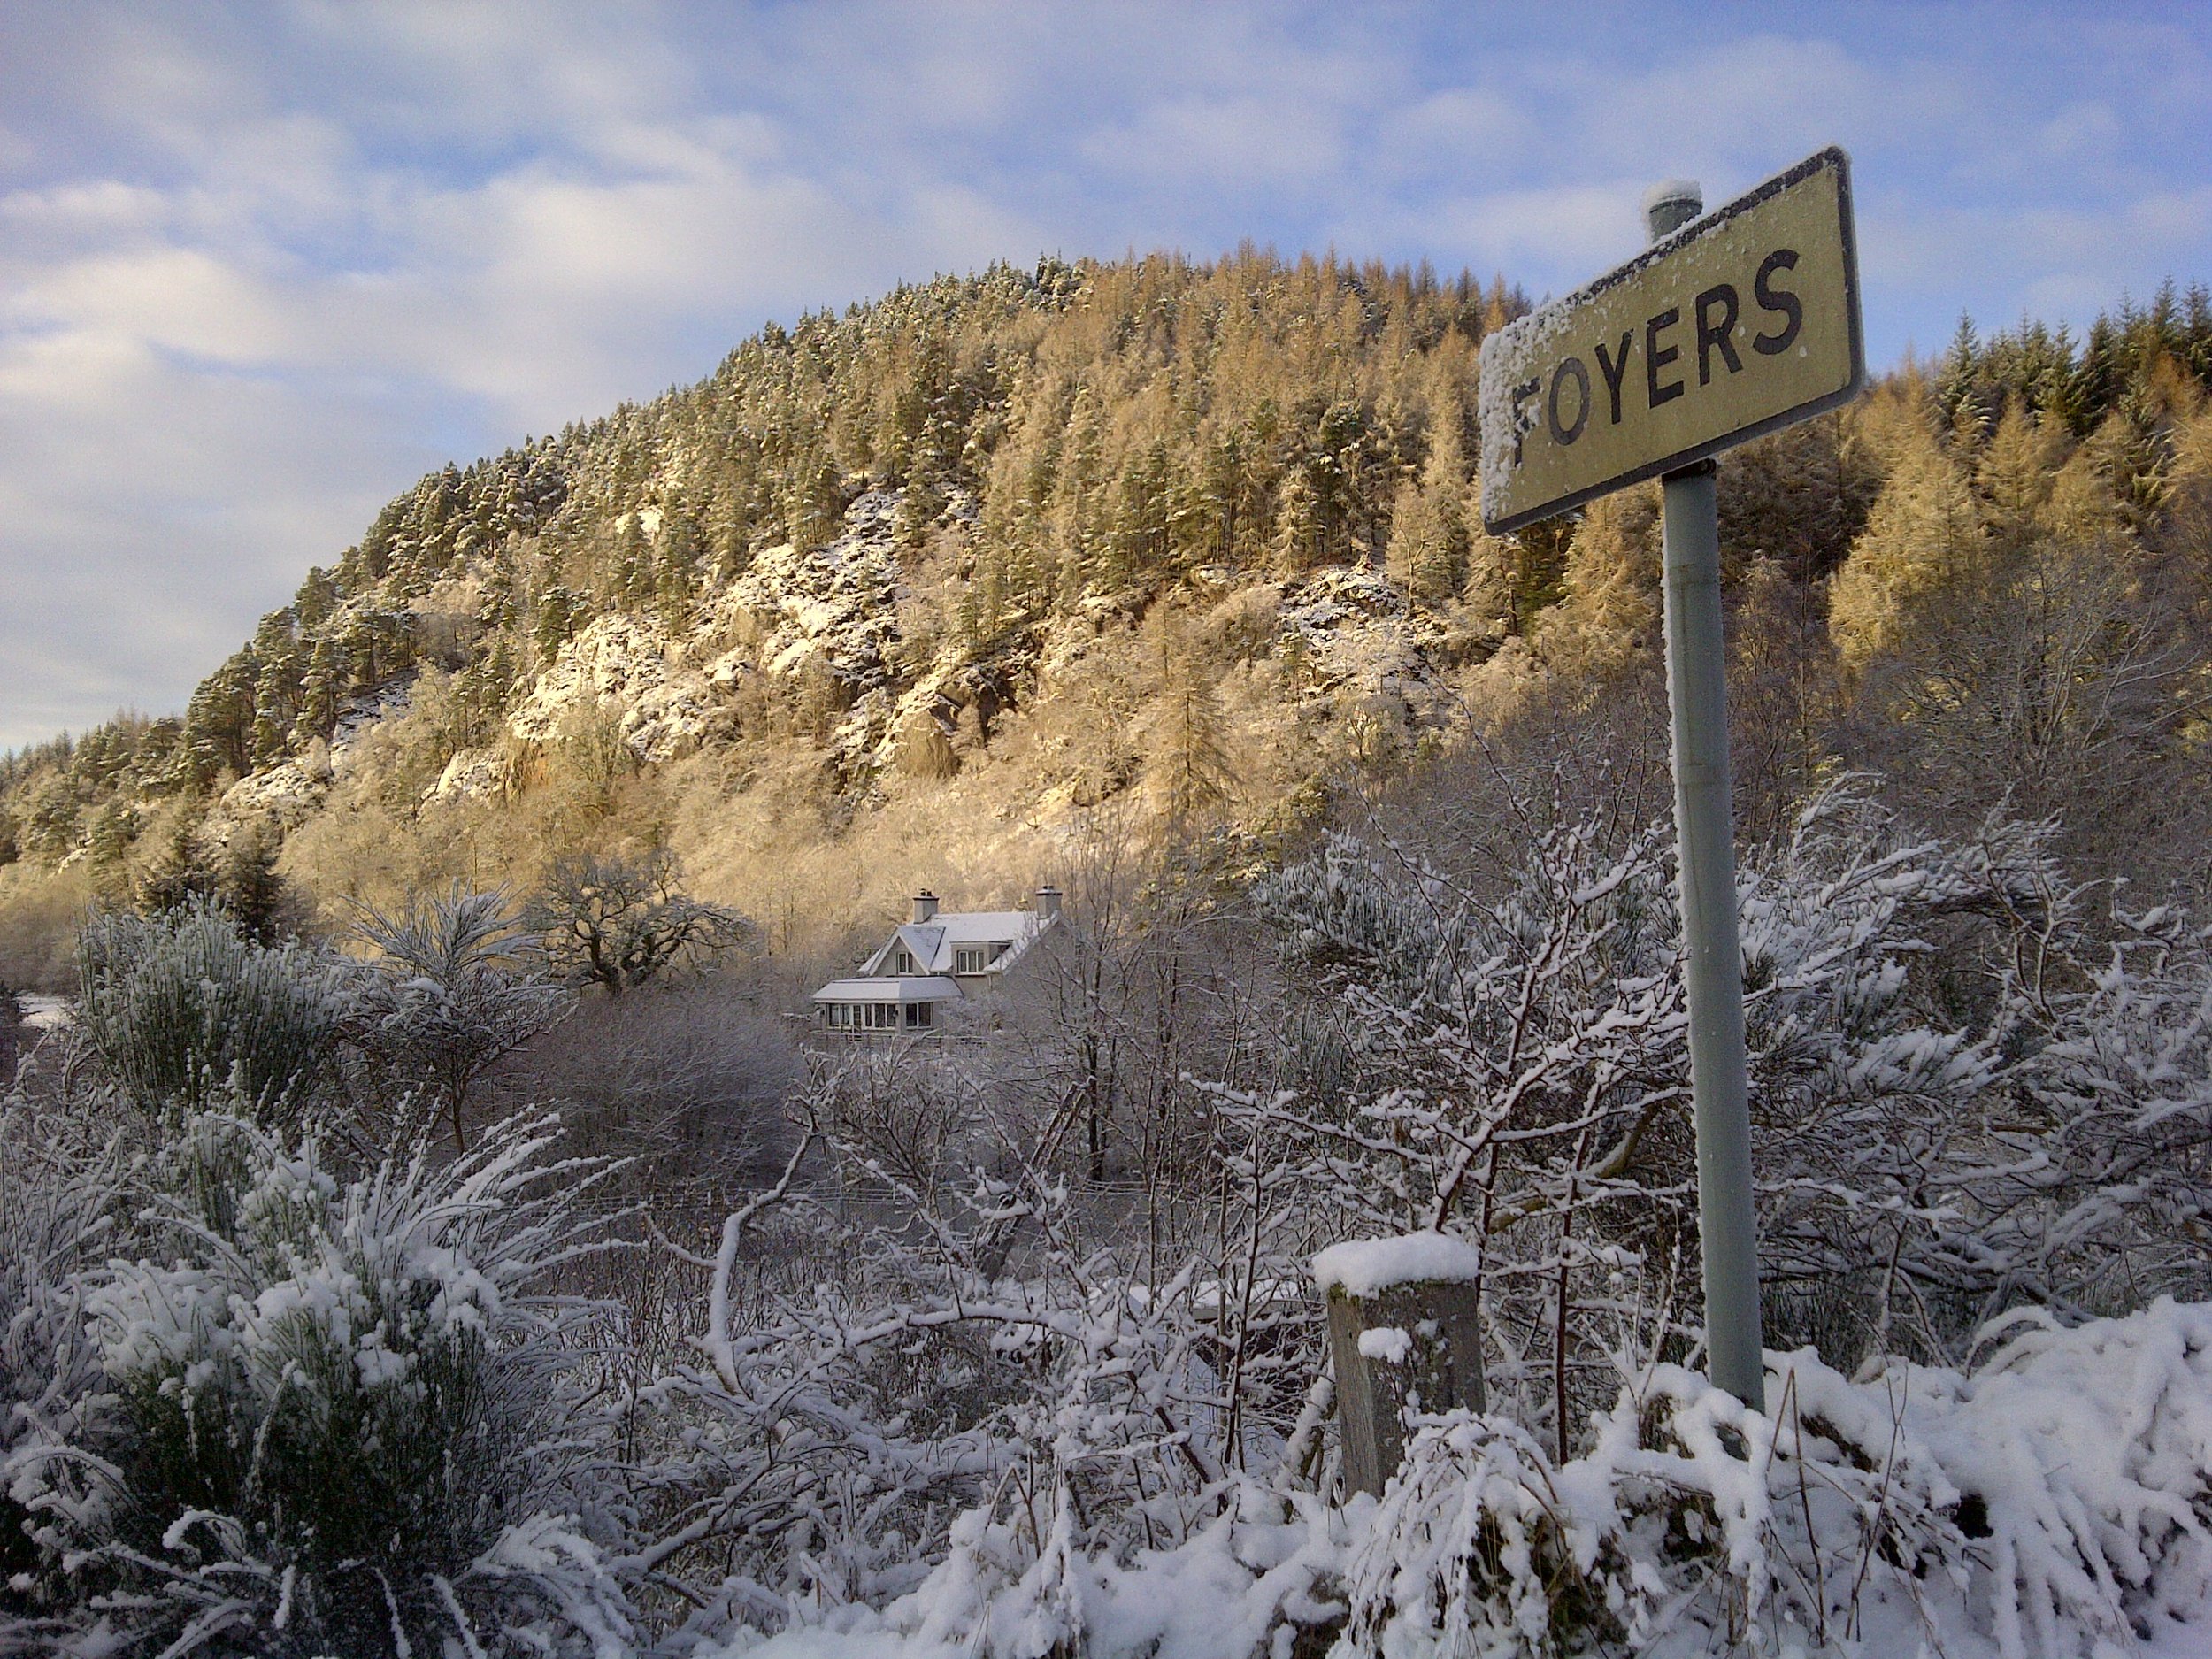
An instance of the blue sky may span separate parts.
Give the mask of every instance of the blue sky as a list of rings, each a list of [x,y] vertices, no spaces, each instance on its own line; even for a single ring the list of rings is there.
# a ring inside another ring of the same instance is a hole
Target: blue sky
[[[1962,309],[1985,322],[2084,320],[2162,278],[2212,279],[2212,8],[2183,6],[1137,5],[289,4],[161,5],[11,0],[0,11],[0,749],[94,722],[125,704],[164,711],[414,476],[697,377],[764,320],[862,298],[941,269],[1172,246],[1203,255],[1253,241],[1503,273],[1535,294],[1564,291],[1636,249],[1639,197],[1658,178],[1696,177],[1715,203],[1831,141],[1854,154],[1871,361],[1941,348]]]

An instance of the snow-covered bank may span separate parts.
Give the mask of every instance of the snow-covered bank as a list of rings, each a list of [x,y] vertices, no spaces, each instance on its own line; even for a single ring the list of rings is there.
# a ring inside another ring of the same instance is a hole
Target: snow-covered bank
[[[1648,1367],[1594,1425],[1583,1455],[1554,1467],[1536,1440],[1510,1422],[1460,1412],[1426,1419],[1384,1499],[1338,1508],[1253,1484],[1230,1495],[1222,1518],[1179,1548],[1115,1561],[1076,1550],[1064,1499],[970,1514],[956,1527],[953,1552],[918,1590],[883,1609],[827,1609],[808,1626],[729,1644],[722,1659],[919,1659],[1081,1652],[1097,1659],[1238,1659],[1263,1655],[1502,1655],[1533,1653],[1938,1655],[1952,1659],[2172,1659],[2212,1649],[2212,1310],[2162,1301],[2143,1313],[2064,1330],[2028,1316],[2015,1318],[1970,1373],[1900,1363],[1848,1380],[1807,1352],[1771,1356],[1770,1413],[1758,1417],[1678,1367]]]

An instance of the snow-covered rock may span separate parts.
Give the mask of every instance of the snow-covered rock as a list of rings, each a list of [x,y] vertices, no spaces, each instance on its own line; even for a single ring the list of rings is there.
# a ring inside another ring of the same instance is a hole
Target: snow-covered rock
[[[293,829],[311,817],[328,791],[328,772],[319,775],[296,759],[288,759],[238,780],[225,792],[209,816],[208,827],[219,839],[227,840],[229,829],[250,822],[273,818],[287,830]]]
[[[857,693],[886,687],[892,680],[891,660],[899,634],[897,607],[903,590],[890,529],[898,498],[895,491],[872,491],[857,499],[846,514],[842,534],[826,546],[806,551],[784,543],[761,551],[745,574],[714,601],[709,626],[719,632],[750,635],[756,642],[745,652],[726,654],[710,671],[718,677],[730,677],[748,660],[773,676],[792,678],[818,658],[832,676]]]
[[[540,675],[528,697],[509,716],[509,728],[526,741],[548,742],[557,735],[564,721],[577,709],[628,710],[668,682],[672,643],[659,628],[628,615],[614,614],[595,619],[562,646],[553,663]]]
[[[1402,701],[1411,713],[1425,714],[1438,699],[1441,688],[1428,653],[1441,632],[1425,614],[1409,609],[1402,594],[1379,572],[1366,566],[1325,566],[1286,588],[1279,605],[1279,627],[1285,639],[1294,637],[1304,655],[1304,680],[1315,690],[1388,695]]]
[[[511,768],[501,752],[488,748],[461,750],[450,757],[438,780],[425,795],[425,802],[446,802],[495,799],[505,792],[511,780]]]

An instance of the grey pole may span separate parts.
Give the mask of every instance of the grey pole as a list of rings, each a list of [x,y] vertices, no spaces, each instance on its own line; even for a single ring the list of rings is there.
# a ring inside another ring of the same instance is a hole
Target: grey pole
[[[1764,1409],[1762,1332],[1747,1100],[1714,465],[1709,459],[1663,479],[1664,626],[1671,722],[1681,906],[1686,955],[1686,988],[1709,1372],[1714,1381],[1755,1409]],[[1702,200],[1695,184],[1662,186],[1647,201],[1647,228],[1655,242],[1698,217]]]

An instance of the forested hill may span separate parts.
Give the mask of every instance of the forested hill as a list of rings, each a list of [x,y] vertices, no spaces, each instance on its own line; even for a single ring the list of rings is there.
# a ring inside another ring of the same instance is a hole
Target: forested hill
[[[749,339],[700,384],[416,484],[202,684],[181,718],[127,719],[0,760],[0,979],[51,977],[62,919],[88,900],[148,904],[211,886],[244,900],[278,879],[322,903],[465,875],[527,881],[560,852],[629,841],[672,847],[699,884],[764,913],[833,923],[923,878],[982,890],[1019,884],[1071,816],[1100,811],[1256,838],[1321,810],[1317,782],[1387,769],[1512,721],[1531,699],[1592,707],[1655,660],[1657,557],[1648,491],[1502,541],[1480,534],[1471,481],[1476,353],[1482,335],[1527,307],[1506,283],[1246,251],[1211,265],[1166,257],[947,278]],[[2202,787],[2212,467],[2212,309],[2201,286],[2100,320],[2081,341],[2032,324],[1982,341],[1966,326],[1939,365],[1896,373],[1851,409],[1739,451],[1721,471],[1752,819],[1847,764],[1909,780],[1932,817],[2015,805],[2117,821],[2177,849]]]

